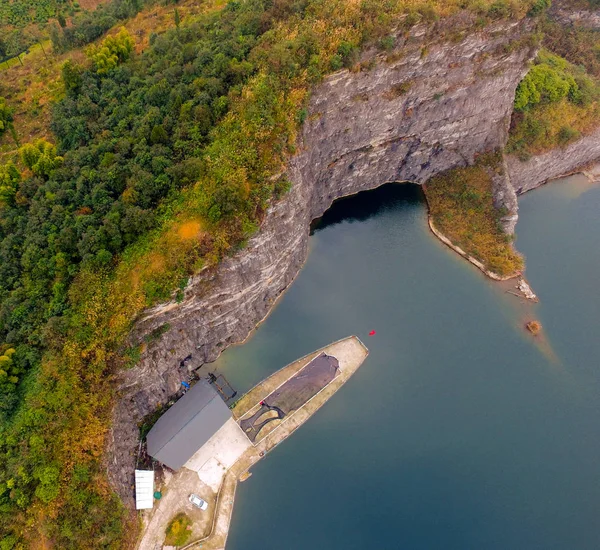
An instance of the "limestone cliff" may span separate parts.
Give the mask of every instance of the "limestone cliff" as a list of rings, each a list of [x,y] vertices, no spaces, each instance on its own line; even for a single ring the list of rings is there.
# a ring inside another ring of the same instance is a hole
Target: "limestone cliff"
[[[540,186],[550,180],[574,173],[600,161],[600,129],[562,148],[558,148],[542,154],[535,155],[524,162],[513,156],[506,157],[506,169],[513,188],[518,195]],[[548,14],[550,18],[565,27],[579,27],[591,30],[600,30],[600,12],[589,9],[585,9],[584,4],[578,5],[565,0],[558,0],[553,2]],[[591,179],[597,179],[598,174],[590,174]]]
[[[596,30],[600,27],[600,12],[589,9],[589,3],[586,10],[585,2],[578,5],[566,0],[559,0],[553,2],[549,11],[549,16],[555,21],[564,26],[570,26],[579,27]]]
[[[213,360],[230,344],[244,340],[294,278],[307,257],[310,220],[322,215],[334,200],[393,181],[410,180],[421,184],[437,173],[472,162],[476,154],[505,146],[515,89],[534,53],[528,40],[528,22],[505,22],[444,41],[439,38],[444,29],[421,26],[397,37],[396,50],[384,54],[373,51],[364,52],[361,72],[336,72],[314,90],[296,156],[290,160],[287,174],[293,185],[285,197],[270,208],[260,230],[243,251],[223,262],[215,271],[204,271],[189,281],[182,303],[171,302],[151,309],[136,325],[134,339],[161,327],[170,327],[159,339],[149,345],[137,367],[122,373],[109,448],[109,472],[112,481],[126,502],[131,502],[131,486],[138,439],[137,423],[175,392],[190,370]],[[514,227],[516,196],[503,177],[497,184],[496,203],[506,205],[513,216],[507,223]],[[191,354],[183,368],[179,363]]]
[[[563,148],[559,148],[533,157],[526,161],[521,161],[517,158],[512,156],[506,157],[507,169],[511,183],[517,194],[520,194],[533,189],[545,183],[550,180],[577,172],[600,159],[600,129],[574,142]]]

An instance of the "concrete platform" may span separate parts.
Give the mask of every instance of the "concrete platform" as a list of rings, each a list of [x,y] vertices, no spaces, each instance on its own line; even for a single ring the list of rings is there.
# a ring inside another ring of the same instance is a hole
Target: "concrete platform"
[[[226,471],[234,465],[237,461],[252,444],[237,423],[234,418],[230,418],[188,461],[183,467],[197,472],[201,480],[216,492],[219,488]]]
[[[351,336],[309,354],[281,369],[257,385],[238,400],[232,410],[236,421],[260,407],[260,402],[322,352],[338,358],[340,373],[326,386],[301,407],[285,418],[269,433],[258,442],[247,450],[226,474],[218,496],[214,528],[209,536],[190,544],[186,548],[201,548],[205,550],[221,550],[225,548],[232,513],[236,487],[239,479],[253,465],[305,423],[356,371],[368,356],[368,350],[358,337]]]
[[[161,548],[159,540],[170,520],[179,510],[189,510],[187,497],[190,492],[196,492],[209,503],[209,508],[201,514],[200,524],[194,529],[195,541],[188,544],[185,548],[201,548],[205,550],[221,550],[225,548],[230,524],[237,484],[240,478],[247,479],[248,469],[305,423],[356,371],[368,356],[368,350],[357,336],[351,336],[313,352],[284,367],[257,385],[238,400],[232,408],[232,418],[200,449],[192,457],[167,485],[165,495],[153,512],[147,516],[147,524],[138,548],[142,550],[156,550]],[[252,444],[238,424],[241,418],[254,412],[260,407],[260,402],[323,352],[336,357],[339,363],[339,373],[316,394],[297,409],[276,423],[262,435],[260,440]]]

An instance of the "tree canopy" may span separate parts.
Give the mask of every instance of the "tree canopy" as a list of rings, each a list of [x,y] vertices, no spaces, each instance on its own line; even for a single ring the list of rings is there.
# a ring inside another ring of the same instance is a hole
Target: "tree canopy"
[[[105,74],[116,68],[118,64],[128,59],[134,47],[134,42],[127,30],[123,26],[117,35],[109,36],[102,42],[100,46],[91,46],[87,52],[94,65],[95,69],[98,74]]]
[[[515,110],[522,111],[534,106],[541,102],[550,103],[555,103],[566,97],[570,97],[574,99],[579,97],[579,87],[573,76],[568,71],[568,66],[561,62],[560,58],[549,54],[541,56],[517,87],[515,98]]]
[[[13,109],[11,108],[3,97],[0,97],[0,136],[10,129],[13,122]]]

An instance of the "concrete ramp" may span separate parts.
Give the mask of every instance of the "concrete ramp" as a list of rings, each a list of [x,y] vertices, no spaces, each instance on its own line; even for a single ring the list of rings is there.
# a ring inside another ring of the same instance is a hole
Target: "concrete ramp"
[[[215,458],[211,457],[198,471],[198,475],[201,481],[207,485],[216,493],[218,492],[224,477],[228,469]]]
[[[188,461],[185,465],[186,468],[195,471],[200,472],[212,458],[227,470],[238,460],[251,445],[248,439],[234,419],[230,418]]]

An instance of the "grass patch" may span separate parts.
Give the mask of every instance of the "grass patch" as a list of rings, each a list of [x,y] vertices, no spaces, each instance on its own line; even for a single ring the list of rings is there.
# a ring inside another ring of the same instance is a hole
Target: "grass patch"
[[[179,513],[170,522],[166,530],[165,545],[175,546],[179,547],[185,545],[189,540],[192,534],[191,528],[192,522],[190,518],[184,513]]]
[[[412,86],[413,82],[411,81],[407,81],[400,83],[393,86],[385,92],[384,91],[383,97],[388,100],[392,100],[402,96],[408,93],[408,92]]]
[[[511,245],[511,238],[503,232],[499,221],[504,213],[493,206],[492,189],[492,178],[494,174],[501,174],[501,163],[499,154],[490,154],[479,157],[476,164],[470,167],[453,169],[431,179],[424,188],[434,226],[454,243],[470,255],[483,263],[486,268],[502,276],[508,276],[522,269],[523,263],[521,256],[514,251]]]

